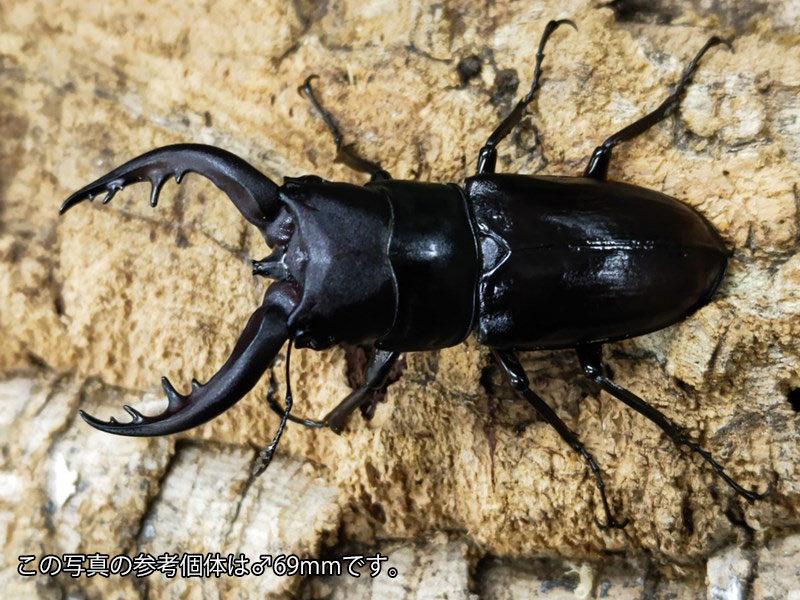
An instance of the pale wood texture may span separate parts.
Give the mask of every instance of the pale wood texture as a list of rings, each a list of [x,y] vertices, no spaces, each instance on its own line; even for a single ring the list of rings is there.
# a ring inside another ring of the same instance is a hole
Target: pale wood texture
[[[712,33],[735,34],[735,54],[716,48],[704,60],[676,116],[616,151],[610,177],[666,192],[697,208],[718,228],[732,252],[727,278],[712,303],[680,325],[606,348],[616,379],[686,426],[744,486],[775,489],[769,500],[749,507],[706,468],[675,448],[656,428],[583,380],[573,352],[529,353],[523,360],[534,387],[579,434],[603,468],[615,513],[632,519],[625,531],[601,532],[592,520],[602,515],[589,471],[561,440],[499,381],[492,395],[478,381],[490,355],[473,342],[437,353],[409,355],[407,370],[369,423],[357,417],[342,436],[289,426],[281,451],[315,466],[314,488],[287,486],[274,492],[300,511],[334,520],[343,539],[372,545],[377,538],[410,538],[456,529],[486,552],[501,555],[557,554],[575,560],[597,558],[608,550],[642,554],[678,570],[705,569],[705,559],[723,545],[800,524],[799,420],[788,396],[800,394],[800,215],[800,50],[795,2],[772,2],[759,13],[722,2],[715,13],[681,0],[621,15],[592,1],[521,3],[355,1],[305,2],[123,2],[7,0],[0,11],[0,369],[40,368],[69,375],[69,386],[123,386],[103,399],[98,417],[121,416],[125,396],[149,399],[142,409],[158,410],[158,377],[165,374],[184,392],[192,376],[204,381],[222,364],[265,286],[250,275],[249,259],[267,254],[263,242],[212,185],[192,175],[179,187],[169,182],[157,210],[149,209],[145,185],[127,189],[106,206],[79,206],[59,220],[57,206],[71,191],[135,155],[163,144],[192,141],[217,144],[241,155],[274,179],[312,172],[333,180],[364,181],[334,161],[331,137],[296,88],[309,73],[319,73],[318,94],[340,122],[345,137],[399,178],[460,182],[473,171],[478,148],[530,81],[536,43],[547,19],[570,17],[580,30],[559,29],[547,49],[542,90],[520,128],[500,149],[499,170],[543,174],[578,174],[599,141],[661,101],[694,53]],[[264,404],[267,376],[257,389],[224,416],[185,436],[195,441],[176,454],[175,441],[109,439],[72,420],[78,403],[95,408],[90,397],[54,394],[31,412],[31,390],[7,393],[1,410],[23,434],[5,443],[7,476],[26,478],[59,453],[85,457],[68,470],[106,490],[93,501],[47,519],[90,519],[67,537],[92,552],[105,536],[113,508],[114,542],[132,548],[149,501],[181,480],[203,488],[216,460],[232,479],[227,519],[247,478],[247,444],[265,445],[278,422]],[[292,372],[297,414],[321,416],[348,393],[343,351],[296,352]],[[7,499],[6,555],[22,530],[46,540],[44,517],[15,496]],[[301,550],[315,553],[328,534],[296,526]],[[456,70],[460,60],[474,55],[483,69],[465,84]],[[257,484],[265,491],[291,467],[274,465]],[[55,419],[48,435],[39,426],[49,413]],[[283,366],[280,360],[273,370],[282,387]],[[207,534],[215,541],[221,522]]]

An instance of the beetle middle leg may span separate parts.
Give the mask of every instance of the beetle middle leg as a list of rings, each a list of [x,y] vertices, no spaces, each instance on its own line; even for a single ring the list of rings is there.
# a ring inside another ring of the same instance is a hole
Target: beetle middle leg
[[[659,411],[631,392],[613,382],[606,374],[606,369],[602,359],[602,347],[598,343],[577,348],[578,356],[583,370],[586,376],[598,383],[604,390],[641,414],[654,423],[671,438],[677,446],[686,445],[691,451],[700,455],[725,482],[750,503],[764,498],[770,493],[771,488],[762,493],[744,488],[726,474],[722,466],[716,462],[709,452],[704,450],[686,434],[684,430]]]
[[[528,105],[534,99],[536,92],[540,87],[540,81],[542,72],[541,64],[544,57],[543,50],[550,35],[562,24],[568,24],[577,30],[576,26],[572,21],[566,19],[549,21],[546,25],[540,41],[536,58],[533,81],[530,90],[517,104],[512,111],[495,129],[479,152],[477,173],[494,173],[497,157],[496,147],[514,128],[520,121]]]
[[[308,76],[302,85],[298,88],[298,92],[306,95],[314,107],[320,114],[326,126],[332,134],[337,151],[336,162],[341,162],[353,170],[370,174],[370,181],[377,181],[391,179],[391,175],[378,163],[366,159],[356,152],[353,144],[343,144],[343,137],[332,114],[321,105],[311,86],[311,81],[319,77],[313,74]]]
[[[730,42],[717,36],[712,36],[692,60],[686,69],[674,91],[654,110],[609,137],[594,151],[584,172],[584,176],[605,181],[613,147],[620,143],[631,140],[643,133],[654,125],[665,119],[678,104],[684,92],[696,70],[703,55],[711,48],[717,45],[722,44],[732,50]]]
[[[510,350],[491,349],[495,359],[505,373],[515,391],[533,405],[536,410],[558,433],[571,448],[580,454],[592,470],[606,516],[606,524],[602,524],[595,519],[598,526],[604,529],[611,528],[622,529],[628,522],[628,518],[620,523],[615,519],[611,513],[605,490],[605,486],[600,469],[592,456],[574,434],[545,401],[530,389],[528,379],[515,353]]]

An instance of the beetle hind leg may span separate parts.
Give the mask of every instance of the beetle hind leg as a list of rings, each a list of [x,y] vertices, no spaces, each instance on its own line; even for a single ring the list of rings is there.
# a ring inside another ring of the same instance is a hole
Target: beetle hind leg
[[[671,438],[677,446],[686,446],[693,452],[699,454],[711,467],[715,473],[740,495],[750,503],[765,498],[771,491],[769,486],[765,492],[761,493],[744,488],[726,474],[723,467],[717,463],[709,452],[703,449],[685,433],[683,429],[674,423],[662,413],[631,392],[613,382],[606,374],[606,369],[602,359],[602,347],[598,345],[587,345],[577,348],[578,356],[583,370],[587,377],[599,384],[604,390],[644,416],[654,423]]]
[[[343,144],[343,137],[332,114],[321,105],[311,86],[311,81],[319,77],[314,74],[308,76],[302,85],[298,87],[298,92],[307,96],[312,105],[319,113],[332,136],[337,150],[336,162],[341,162],[355,171],[369,174],[371,182],[391,179],[391,175],[378,163],[369,160],[361,156],[355,149],[355,144]]]
[[[620,523],[613,517],[605,491],[605,486],[600,469],[592,456],[574,434],[545,401],[530,389],[528,379],[514,352],[506,350],[491,349],[495,359],[506,375],[515,391],[535,407],[537,412],[555,429],[565,442],[585,460],[592,471],[601,499],[606,518],[606,523],[602,524],[595,518],[596,524],[602,529],[614,528],[621,529],[628,523],[628,518]]]
[[[687,67],[674,91],[654,110],[609,137],[594,151],[584,172],[584,176],[605,181],[613,147],[620,143],[631,140],[643,133],[654,125],[665,119],[678,104],[683,94],[698,66],[700,60],[709,49],[717,45],[722,44],[732,51],[730,42],[717,36],[712,36],[695,56]]]

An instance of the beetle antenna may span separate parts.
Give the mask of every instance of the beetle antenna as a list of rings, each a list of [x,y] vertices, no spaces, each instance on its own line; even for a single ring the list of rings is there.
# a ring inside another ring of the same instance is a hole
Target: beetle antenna
[[[285,407],[277,431],[269,445],[261,451],[253,469],[253,476],[259,476],[265,471],[271,462],[275,451],[281,438],[293,404],[293,397],[291,389],[290,372],[290,366],[291,352],[293,344],[293,338],[290,338],[287,347],[285,376],[286,382]]]

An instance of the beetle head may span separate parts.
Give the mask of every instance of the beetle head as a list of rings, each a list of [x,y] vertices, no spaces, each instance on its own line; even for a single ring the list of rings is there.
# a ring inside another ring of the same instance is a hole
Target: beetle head
[[[138,436],[161,435],[174,433],[199,425],[224,411],[244,396],[255,384],[290,336],[287,324],[288,318],[299,302],[299,288],[293,280],[288,279],[270,287],[261,306],[253,313],[227,361],[205,385],[193,380],[191,392],[186,395],[178,393],[166,378],[162,378],[162,385],[168,399],[168,407],[160,415],[146,416],[130,407],[124,407],[133,419],[123,424],[113,418],[107,423],[81,412],[84,419],[93,426],[109,433]],[[275,244],[283,244],[291,239],[291,221],[279,209],[277,185],[239,157],[219,148],[194,144],[180,144],[156,149],[131,160],[75,192],[61,205],[61,214],[80,203],[105,193],[104,203],[109,202],[123,187],[140,182],[151,182],[151,205],[156,206],[163,185],[171,175],[179,182],[186,172],[196,172],[208,178],[228,196],[243,216]]]
[[[387,253],[391,215],[388,203],[380,193],[355,185],[324,182],[317,178],[306,177],[297,179],[287,178],[278,195],[280,206],[275,217],[263,231],[265,239],[274,249],[270,256],[254,263],[254,273],[299,286],[299,303],[289,316],[288,324],[297,345],[320,349],[342,342],[354,343],[377,339],[388,331],[393,323],[396,307],[396,285]]]
[[[356,186],[323,182],[317,178],[288,179],[281,188],[242,159],[226,151],[209,146],[182,144],[155,149],[126,163],[74,193],[62,205],[61,212],[105,192],[104,204],[129,183],[151,182],[151,204],[155,206],[163,183],[172,175],[178,180],[190,170],[205,176],[225,192],[244,217],[259,229],[274,251],[268,258],[254,263],[254,272],[276,279],[268,288],[263,304],[253,313],[227,361],[205,385],[193,380],[191,393],[179,394],[165,377],[162,383],[169,402],[165,411],[155,416],[145,416],[129,406],[124,409],[132,416],[131,422],[101,421],[81,412],[87,423],[109,433],[140,436],[170,434],[197,426],[226,410],[250,391],[289,338],[299,345],[320,348],[339,342],[354,342],[376,339],[391,328],[396,310],[396,286],[387,253],[392,215],[388,202],[380,193]]]

